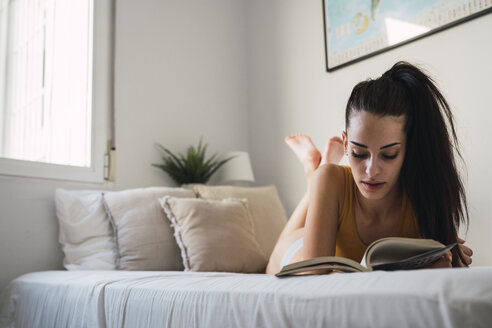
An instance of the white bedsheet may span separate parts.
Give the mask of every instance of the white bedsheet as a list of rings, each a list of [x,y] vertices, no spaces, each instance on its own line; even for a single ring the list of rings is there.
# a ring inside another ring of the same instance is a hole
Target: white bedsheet
[[[27,274],[12,281],[3,292],[0,301],[0,327],[7,327],[492,327],[492,267],[475,267],[468,269],[443,269],[408,271],[359,273],[279,278],[269,275],[251,274],[176,272],[71,271],[50,271]]]

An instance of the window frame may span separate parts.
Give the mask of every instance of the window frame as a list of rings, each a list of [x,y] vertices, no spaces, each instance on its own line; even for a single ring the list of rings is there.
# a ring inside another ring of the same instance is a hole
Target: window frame
[[[108,125],[112,102],[112,90],[113,76],[112,72],[113,62],[113,54],[112,49],[113,41],[112,28],[114,22],[112,0],[90,0],[93,12],[92,36],[93,40],[92,51],[92,85],[90,98],[92,106],[91,121],[91,163],[89,167],[83,167],[22,160],[0,157],[0,176],[11,176],[54,179],[59,180],[103,183],[105,179],[105,167],[109,164],[104,162],[107,155]]]

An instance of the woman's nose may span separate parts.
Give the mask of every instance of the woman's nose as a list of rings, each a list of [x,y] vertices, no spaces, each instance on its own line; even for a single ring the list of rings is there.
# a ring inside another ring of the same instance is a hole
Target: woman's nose
[[[377,160],[376,158],[371,156],[368,160],[367,162],[366,171],[367,176],[371,178],[377,176],[379,172],[379,170]]]

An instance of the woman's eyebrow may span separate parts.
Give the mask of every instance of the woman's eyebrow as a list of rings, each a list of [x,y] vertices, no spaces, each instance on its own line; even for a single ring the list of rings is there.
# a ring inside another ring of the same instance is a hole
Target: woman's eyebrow
[[[358,143],[354,141],[350,141],[351,143],[357,146],[364,148],[368,148],[368,146]]]
[[[380,147],[380,149],[383,149],[391,147],[395,145],[401,144],[399,142],[396,142]],[[368,148],[368,146],[359,143],[354,141],[349,141],[353,144],[359,147],[366,148]]]
[[[395,145],[401,144],[399,142],[396,142],[380,147],[380,149],[383,149],[391,147]]]

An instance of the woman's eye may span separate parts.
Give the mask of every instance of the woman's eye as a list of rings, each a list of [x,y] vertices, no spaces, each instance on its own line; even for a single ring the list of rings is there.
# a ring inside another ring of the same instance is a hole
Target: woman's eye
[[[352,156],[356,158],[364,158],[368,156],[367,154],[358,154],[354,152],[352,152]]]
[[[398,153],[397,153],[393,155],[387,155],[383,154],[383,157],[386,159],[395,159],[397,157]]]

